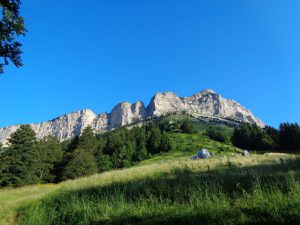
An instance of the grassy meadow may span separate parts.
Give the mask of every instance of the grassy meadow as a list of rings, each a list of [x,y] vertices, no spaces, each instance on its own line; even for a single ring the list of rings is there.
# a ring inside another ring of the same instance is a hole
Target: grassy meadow
[[[209,151],[217,155],[215,156],[227,156],[234,155],[240,152],[242,150],[233,146],[215,141],[214,141],[203,135],[199,134],[192,134],[174,133],[170,133],[169,136],[174,144],[173,143],[173,148],[170,152],[166,153],[162,153],[157,155],[154,155],[150,158],[146,160],[141,161],[140,164],[145,165],[153,163],[163,162],[175,160],[185,160],[196,154],[199,149],[205,148],[209,150]]]
[[[241,152],[239,148],[232,146],[229,140],[233,132],[234,128],[224,125],[210,122],[206,122],[189,116],[183,115],[171,115],[163,118],[159,123],[168,123],[171,121],[174,123],[178,122],[187,121],[193,124],[193,126],[197,132],[193,134],[181,133],[177,132],[176,129],[171,132],[168,132],[168,136],[169,136],[173,144],[171,152],[154,155],[148,159],[141,161],[138,165],[147,165],[153,163],[162,163],[175,160],[185,160],[196,154],[199,149],[205,148],[218,156],[227,156],[234,155]],[[217,141],[212,140],[208,137],[204,135],[208,127],[216,127],[224,133],[228,140],[225,144]]]
[[[300,158],[292,155],[278,154],[265,154],[247,157],[235,156],[218,157],[200,160],[182,160],[136,166],[128,169],[112,171],[54,185],[39,185],[11,190],[1,190],[0,199],[2,224],[47,225],[62,224],[300,224],[300,200],[299,171]],[[10,204],[8,208],[3,206]]]
[[[165,153],[156,154],[130,168],[110,171],[56,184],[35,185],[12,189],[0,189],[0,225],[61,225],[74,224],[78,225],[125,224],[221,224],[229,225],[234,224],[246,225],[255,224],[300,224],[300,157],[295,155],[270,153],[264,154],[256,154],[246,157],[240,156],[241,149],[232,146],[229,138],[232,134],[233,128],[220,124],[209,123],[181,115],[173,115],[163,118],[165,123],[190,120],[196,128],[196,133],[181,133],[174,129],[167,133],[172,142],[172,151]],[[217,126],[228,137],[225,143],[214,141],[204,135],[206,130],[210,126]],[[198,149],[206,148],[216,156],[206,159],[191,160],[191,156],[196,154]]]

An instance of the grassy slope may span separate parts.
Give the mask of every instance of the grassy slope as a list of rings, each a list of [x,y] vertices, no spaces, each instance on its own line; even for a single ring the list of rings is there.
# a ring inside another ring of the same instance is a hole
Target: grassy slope
[[[210,123],[184,115],[172,115],[164,118],[159,122],[165,121],[169,122],[170,121],[174,122],[183,121],[187,121],[191,122],[198,133],[196,134],[173,133],[169,133],[169,136],[174,144],[171,152],[153,156],[150,159],[142,161],[140,164],[145,165],[153,163],[170,161],[175,160],[185,160],[196,154],[199,149],[205,148],[214,153],[218,156],[226,156],[238,153],[242,150],[231,145],[222,143],[209,139],[207,136],[203,135],[207,128],[211,126],[219,128],[226,135],[228,139],[232,135],[234,128],[223,125],[222,124]]]
[[[186,115],[171,115],[162,118],[161,121],[167,121],[178,122],[187,121],[193,124],[194,128],[202,133],[203,133],[210,127],[216,127],[223,131],[223,132],[227,137],[231,136],[234,130],[234,128],[226,125],[214,122],[209,122]]]
[[[289,155],[271,154],[267,155],[257,155],[249,157],[225,157],[196,160],[177,161],[140,166],[118,171],[113,171],[55,185],[41,185],[12,190],[1,190],[0,205],[17,202],[10,210],[10,218],[14,218],[23,224],[52,224],[171,224],[193,224],[202,222],[206,224],[294,224],[300,223],[299,218],[300,213],[299,158]],[[25,195],[27,199],[38,198],[42,200],[36,200],[20,208],[20,201]],[[17,224],[14,220],[6,219],[7,224]],[[18,218],[11,216],[18,214]],[[40,196],[47,193],[46,197]],[[1,224],[5,224],[4,219]]]
[[[211,140],[205,136],[201,135],[211,124],[181,116],[169,116],[166,120],[193,120],[193,124],[197,127],[199,134],[185,134],[173,133],[169,134],[174,143],[173,150],[169,153],[154,156],[129,169],[113,171],[55,185],[38,185],[15,189],[6,189],[0,190],[0,224],[47,224],[170,224],[198,224],[202,222],[206,224],[257,224],[292,224],[300,223],[300,214],[299,159],[291,155],[270,154],[247,157],[234,156],[240,149]],[[193,161],[189,158],[202,148],[206,148],[217,155],[213,158]],[[214,124],[222,129],[229,136],[233,129],[222,125]]]
[[[172,152],[156,155],[149,159],[142,161],[141,164],[144,165],[153,163],[170,161],[175,160],[185,160],[196,154],[199,149],[205,148],[214,153],[218,156],[226,156],[230,155],[235,154],[241,151],[240,149],[229,145],[214,141],[203,135],[199,134],[190,134],[174,133],[168,134],[172,140],[174,144]]]
[[[0,190],[0,225],[8,223],[11,224],[15,224],[14,219],[15,213],[14,213],[17,208],[21,207],[29,202],[39,199],[53,191],[59,188],[59,185],[50,184],[47,184],[43,185],[34,185],[20,188],[12,189],[5,188]]]

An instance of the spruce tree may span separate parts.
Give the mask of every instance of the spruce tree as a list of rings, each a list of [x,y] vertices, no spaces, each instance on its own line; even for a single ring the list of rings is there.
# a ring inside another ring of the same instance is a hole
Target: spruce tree
[[[161,141],[161,133],[160,129],[156,126],[150,126],[148,131],[149,135],[147,143],[147,147],[148,151],[152,154],[159,153],[159,149]]]
[[[92,154],[96,154],[95,153],[97,146],[97,140],[93,130],[91,126],[87,126],[83,131],[81,135],[79,137],[78,141],[77,148],[79,148],[83,150],[91,152]]]
[[[214,127],[210,126],[206,131],[206,133],[205,133],[210,139],[220,142],[224,142],[226,141],[226,137],[219,128]]]
[[[46,183],[47,182],[53,182],[58,175],[58,168],[60,162],[61,164],[63,154],[62,147],[59,141],[56,137],[51,136],[47,136],[38,142],[38,175],[41,181]]]
[[[184,121],[180,127],[180,130],[184,133],[191,134],[196,133],[196,131],[194,127],[190,122],[186,121]]]
[[[232,138],[232,142],[234,146],[245,149],[256,150],[269,150],[273,148],[274,144],[273,140],[272,139],[264,130],[260,128],[255,124],[243,123],[240,128],[235,128]]]
[[[109,155],[104,154],[104,150],[106,146],[106,140],[102,135],[97,142],[96,157],[96,159],[99,171],[100,172],[102,172],[107,171],[113,168],[113,165]]]
[[[133,155],[133,160],[136,161],[140,161],[147,158],[148,156],[148,152],[146,147],[147,141],[146,132],[144,128],[134,127],[131,131],[131,132],[135,138],[136,146],[135,151]]]
[[[159,150],[162,152],[167,152],[171,151],[172,147],[172,143],[171,140],[168,135],[165,131],[163,131],[161,136],[161,140]]]
[[[30,125],[21,125],[19,129],[10,136],[9,141],[10,145],[6,153],[7,166],[2,179],[2,185],[17,186],[36,183],[40,181],[38,175],[38,158],[37,143],[36,134],[33,130]]]
[[[113,168],[113,164],[111,160],[109,155],[101,154],[100,153],[97,157],[97,161],[98,167],[99,172],[102,172],[111,170]]]
[[[91,175],[98,172],[97,162],[96,161],[94,156],[88,151],[81,149],[77,148],[72,154],[72,157],[64,169],[63,174],[63,180],[69,179],[73,179],[84,176]]]
[[[296,123],[282,123],[280,124],[279,133],[279,143],[280,149],[285,150],[300,150],[300,126]]]

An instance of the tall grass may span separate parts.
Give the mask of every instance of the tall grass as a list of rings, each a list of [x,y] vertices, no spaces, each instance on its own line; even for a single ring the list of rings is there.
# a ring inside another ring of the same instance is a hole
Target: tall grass
[[[59,185],[47,184],[45,185],[36,185],[28,186],[20,188],[8,188],[0,189],[0,223],[1,225],[6,224],[16,224],[15,220],[15,216],[16,212],[15,211],[17,208],[22,206],[37,199],[39,199],[51,192],[59,188]]]
[[[223,158],[217,158],[213,159],[150,165],[137,167],[120,171],[115,171],[67,182],[61,184],[61,189],[28,206],[19,208],[18,213],[19,222],[26,225],[84,224],[300,224],[300,198],[299,171],[300,158],[283,155],[272,155],[262,156]]]

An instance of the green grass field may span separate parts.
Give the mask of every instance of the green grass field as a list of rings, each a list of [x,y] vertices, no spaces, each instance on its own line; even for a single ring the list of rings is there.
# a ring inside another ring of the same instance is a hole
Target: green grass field
[[[104,224],[216,224],[238,224],[242,225],[259,224],[300,224],[300,157],[286,154],[253,154],[248,157],[243,157],[238,153],[242,150],[229,145],[211,140],[203,134],[210,124],[205,122],[183,116],[174,115],[164,118],[168,121],[184,120],[191,119],[197,130],[196,134],[187,134],[170,132],[168,136],[172,139],[173,147],[171,152],[154,155],[129,169],[117,170],[56,184],[36,185],[13,189],[0,189],[0,225],[42,225],[87,224],[91,225]],[[191,156],[196,154],[203,147],[214,153],[214,157],[206,159],[191,160]],[[212,124],[223,130],[226,135],[230,136],[234,128],[216,124]]]
[[[173,148],[171,152],[152,156],[151,158],[143,161],[139,164],[145,165],[153,163],[170,161],[175,160],[185,160],[196,154],[199,149],[205,148],[209,150],[209,152],[213,152],[217,156],[227,156],[239,153],[242,150],[233,146],[218,142],[214,141],[203,135],[199,134],[192,134],[174,133],[170,133],[169,136],[174,144]]]
[[[38,185],[11,190],[3,189],[0,193],[0,212],[1,224],[26,224],[31,225],[44,224],[164,224],[300,224],[300,201],[299,170],[300,158],[292,155],[278,154],[266,154],[247,157],[236,156],[226,157],[218,157],[200,160],[175,160],[163,163],[154,163],[146,165],[140,165],[128,169],[112,171],[54,185]]]

